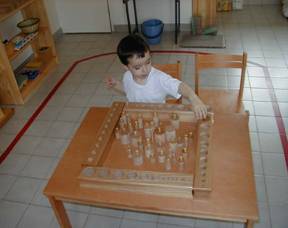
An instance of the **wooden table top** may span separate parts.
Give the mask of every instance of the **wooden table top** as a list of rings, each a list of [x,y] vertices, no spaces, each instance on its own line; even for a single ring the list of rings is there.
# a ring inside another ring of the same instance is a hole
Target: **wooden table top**
[[[251,150],[248,126],[248,116],[245,114],[216,114],[211,146],[213,168],[212,181],[212,191],[208,198],[200,199],[192,199],[162,196],[148,195],[130,192],[119,192],[97,189],[81,188],[77,178],[81,169],[81,163],[88,153],[91,146],[95,141],[95,137],[98,129],[100,127],[108,108],[99,108],[94,107],[90,109],[50,179],[43,193],[48,196],[53,196],[57,199],[65,201],[75,202],[112,208],[129,209],[139,211],[173,215],[187,216],[201,218],[219,219],[221,220],[245,222],[249,219],[254,221],[258,220],[258,212],[253,170]]]

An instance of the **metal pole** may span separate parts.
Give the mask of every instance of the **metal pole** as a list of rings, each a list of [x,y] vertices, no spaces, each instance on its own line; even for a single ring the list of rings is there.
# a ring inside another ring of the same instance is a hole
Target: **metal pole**
[[[175,0],[175,44],[179,43],[178,42],[178,32],[180,32],[180,0]]]
[[[175,29],[174,33],[175,37],[175,44],[177,44],[177,40],[178,32],[177,33],[178,27],[178,22],[177,21],[178,17],[177,13],[178,15],[177,4],[177,0],[175,0]]]
[[[123,4],[125,4],[126,9],[126,13],[128,25],[128,29],[130,35],[131,33],[131,25],[130,21],[129,12],[128,4],[129,0],[123,0]]]
[[[138,24],[137,11],[136,4],[136,0],[133,0],[134,13],[135,19],[135,27],[136,25],[134,32],[138,32],[136,33],[140,32],[138,30]]]
[[[178,0],[178,31],[177,32],[180,32],[180,0]],[[177,33],[177,34],[178,34],[179,33]]]

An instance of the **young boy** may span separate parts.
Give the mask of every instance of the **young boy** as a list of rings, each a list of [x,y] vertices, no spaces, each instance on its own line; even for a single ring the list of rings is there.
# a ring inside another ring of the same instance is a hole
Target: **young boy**
[[[139,36],[134,34],[135,35],[129,35],[123,38],[118,45],[117,50],[118,58],[119,56],[121,62],[127,71],[124,74],[122,82],[111,78],[106,79],[106,83],[109,88],[113,88],[121,92],[125,93],[129,102],[163,103],[165,103],[166,97],[169,95],[177,99],[183,96],[189,99],[198,119],[202,119],[206,117],[207,113],[207,108],[191,88],[185,83],[176,79],[165,73],[151,66],[151,60],[150,49],[147,43]]]

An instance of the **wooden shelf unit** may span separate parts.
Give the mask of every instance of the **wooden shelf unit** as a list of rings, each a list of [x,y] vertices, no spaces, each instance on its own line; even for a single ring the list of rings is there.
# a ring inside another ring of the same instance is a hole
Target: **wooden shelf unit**
[[[12,108],[0,108],[0,128],[11,118],[14,113],[14,109]]]
[[[38,34],[18,51],[14,51],[14,45],[11,40],[15,37],[13,37],[9,41],[5,46],[1,41],[0,46],[0,105],[7,104],[24,104],[29,98],[41,85],[50,72],[56,67],[58,61],[53,38],[50,28],[48,19],[43,0],[0,0],[0,22],[20,12],[24,18],[36,17],[40,18],[40,21]],[[18,57],[25,50],[31,46],[33,52],[33,56],[41,61],[42,65],[39,70],[40,72],[38,76],[33,80],[28,80],[28,83],[21,89],[18,87],[14,72],[11,65],[11,61]],[[40,49],[44,47],[48,50],[43,54]]]

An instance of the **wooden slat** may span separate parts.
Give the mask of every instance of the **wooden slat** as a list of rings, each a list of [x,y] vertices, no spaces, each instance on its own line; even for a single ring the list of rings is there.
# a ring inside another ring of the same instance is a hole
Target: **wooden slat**
[[[199,70],[203,69],[216,68],[242,68],[243,64],[239,62],[203,62],[198,64],[198,68]]]
[[[177,63],[173,64],[155,64],[154,67],[160,70],[161,71],[162,71],[171,76],[173,76],[173,77],[178,79],[181,80],[181,64],[179,60]]]
[[[238,106],[238,112],[241,110],[239,110],[241,107],[241,103],[243,95],[245,81],[245,77],[247,62],[247,54],[245,51],[243,54],[243,61],[242,59],[243,64],[241,73],[240,84],[240,88],[239,92],[238,103],[237,108]]]
[[[0,14],[0,22],[3,21],[8,18],[14,15],[20,10],[28,6],[34,2],[36,0],[1,0],[0,3],[0,7],[1,9],[1,4],[3,4],[3,8],[4,8],[8,10],[3,10],[3,13]]]
[[[192,12],[193,16],[201,16],[201,28],[204,28],[210,26],[214,26],[216,23],[216,0],[192,0]]]
[[[198,57],[200,62],[215,62],[232,61],[242,61],[242,55],[222,54],[209,54],[201,55],[203,54],[198,54],[197,57]]]
[[[181,62],[180,61],[176,61],[178,62],[174,64],[155,64],[154,67],[179,80],[181,80],[182,70]],[[182,97],[178,99],[168,99],[167,98],[166,103],[173,104],[181,104],[182,102]]]
[[[16,81],[13,71],[12,66],[11,68],[10,62],[6,54],[4,44],[3,45],[1,41],[0,46],[0,55],[1,65],[3,64],[4,68],[0,73],[0,104],[23,104],[23,100]]]

